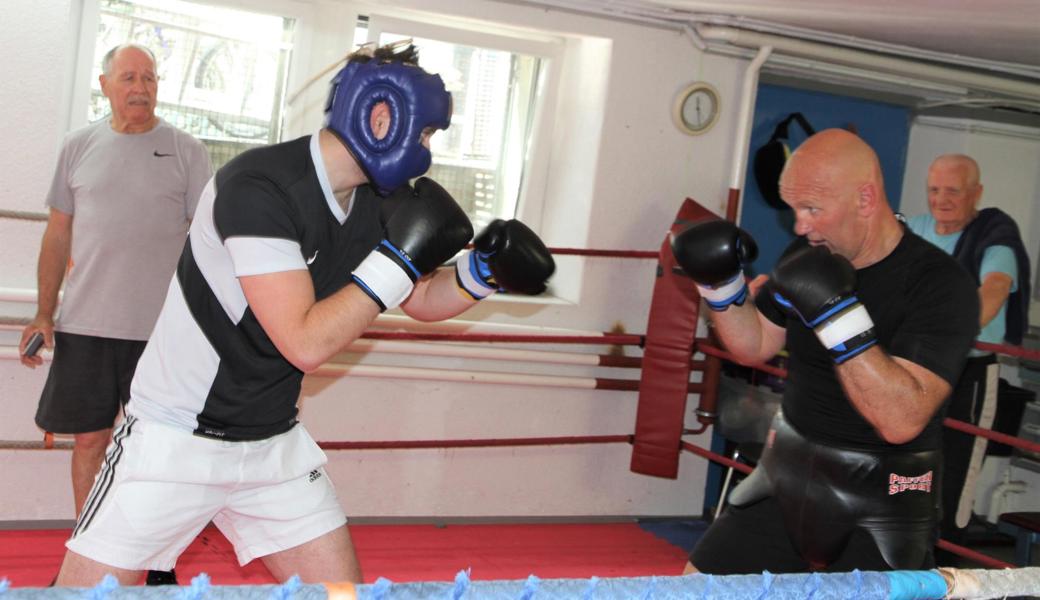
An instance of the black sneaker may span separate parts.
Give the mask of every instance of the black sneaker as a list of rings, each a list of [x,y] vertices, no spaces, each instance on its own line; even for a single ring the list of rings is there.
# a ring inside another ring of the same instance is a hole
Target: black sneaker
[[[148,571],[146,579],[146,585],[149,586],[172,585],[178,585],[176,577],[175,570],[171,569],[170,571],[160,571],[152,570]]]

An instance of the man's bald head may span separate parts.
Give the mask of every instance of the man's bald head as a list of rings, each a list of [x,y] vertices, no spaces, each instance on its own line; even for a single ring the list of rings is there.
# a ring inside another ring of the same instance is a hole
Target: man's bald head
[[[970,186],[975,186],[979,184],[980,180],[980,169],[977,163],[972,157],[962,154],[946,154],[940,156],[935,159],[929,169],[930,171],[936,169],[947,169],[959,171],[964,178],[965,185]]]
[[[815,186],[821,186],[833,191],[854,189],[864,182],[871,181],[882,181],[879,160],[874,150],[859,137],[843,129],[829,129],[820,132],[806,140],[789,159],[781,176],[781,193],[785,185],[794,185],[808,183]]]
[[[927,179],[927,189],[929,209],[936,222],[936,232],[945,235],[961,231],[974,219],[978,212],[977,207],[982,195],[983,187],[980,182],[980,170],[975,160],[963,154],[946,154],[935,159],[929,169]]]
[[[821,245],[849,259],[857,268],[868,265],[888,254],[902,233],[886,198],[879,160],[874,150],[859,137],[843,129],[828,129],[811,136],[794,152],[786,164],[780,180],[781,197],[794,210],[796,235],[803,236],[813,245]]]

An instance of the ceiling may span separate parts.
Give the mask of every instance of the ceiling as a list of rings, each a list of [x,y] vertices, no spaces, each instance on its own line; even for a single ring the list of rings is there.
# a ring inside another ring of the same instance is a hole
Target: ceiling
[[[646,0],[646,4],[687,13],[729,14],[908,46],[945,53],[1040,67],[1040,3],[1036,0],[726,0]]]
[[[647,18],[658,21],[695,21],[699,16],[726,15],[857,37],[861,39],[913,47],[951,55],[971,57],[1000,62],[1024,64],[1040,69],[1040,1],[1036,0],[526,0],[531,3],[578,11],[625,17]]]

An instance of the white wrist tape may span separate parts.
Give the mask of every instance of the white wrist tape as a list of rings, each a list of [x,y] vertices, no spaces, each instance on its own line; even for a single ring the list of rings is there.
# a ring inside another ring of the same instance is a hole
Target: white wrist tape
[[[455,264],[457,282],[462,289],[476,300],[482,299],[497,291],[498,288],[490,286],[481,278],[477,275],[475,266],[473,262],[476,258],[473,250],[468,250],[459,256]]]
[[[363,285],[367,292],[375,296],[383,304],[385,311],[399,306],[409,296],[413,289],[414,285],[408,274],[403,271],[400,266],[388,257],[378,251],[372,251],[355,269],[352,274]]]
[[[727,303],[739,295],[746,285],[742,270],[734,278],[715,287],[704,286],[700,284],[696,285],[702,297],[708,302],[716,305]]]
[[[874,324],[866,308],[861,304],[857,303],[854,307],[837,315],[814,329],[819,340],[826,348],[831,349],[873,328]]]

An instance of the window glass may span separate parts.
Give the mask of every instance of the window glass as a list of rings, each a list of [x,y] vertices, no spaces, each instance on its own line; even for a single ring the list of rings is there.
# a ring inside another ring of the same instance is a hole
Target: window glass
[[[440,75],[453,98],[453,112],[450,128],[431,137],[433,164],[428,174],[451,193],[470,217],[477,232],[494,218],[513,218],[516,214],[532,127],[541,58],[512,52],[414,36],[405,31],[382,31],[378,41],[380,45],[410,38],[419,49],[420,65],[426,70]]]
[[[99,17],[88,119],[92,121],[105,117],[109,111],[109,103],[101,92],[98,81],[103,54],[118,44],[132,42],[148,47],[156,55],[159,79],[157,114],[168,122],[200,139],[208,148],[215,170],[243,150],[280,141],[281,115],[295,26],[294,19],[177,0],[99,0]]]

